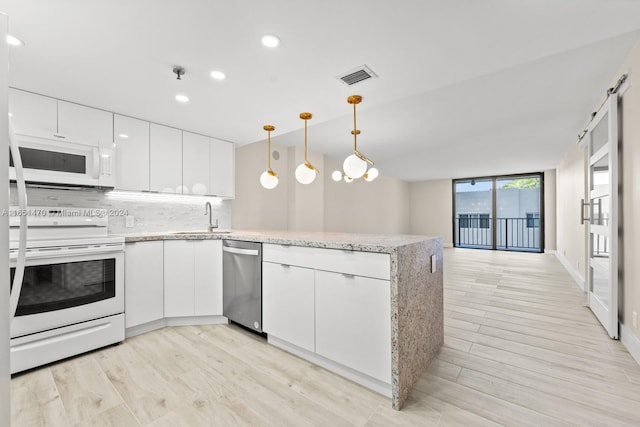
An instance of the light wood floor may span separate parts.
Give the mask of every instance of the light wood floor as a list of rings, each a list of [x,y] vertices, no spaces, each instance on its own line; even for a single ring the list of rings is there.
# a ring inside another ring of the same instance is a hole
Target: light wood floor
[[[428,372],[423,377],[402,412],[391,411],[389,400],[269,345],[231,326],[171,327],[129,339],[124,343],[13,377],[12,384],[12,426],[191,426],[275,425],[366,426],[504,426],[572,425],[589,426],[640,425],[640,368],[618,341],[611,341],[586,307],[582,293],[552,255],[445,249],[445,346]]]

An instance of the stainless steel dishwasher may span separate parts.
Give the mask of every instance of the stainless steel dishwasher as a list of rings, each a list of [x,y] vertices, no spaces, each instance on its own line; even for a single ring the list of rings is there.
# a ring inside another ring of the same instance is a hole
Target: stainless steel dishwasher
[[[223,315],[230,320],[254,331],[262,333],[262,243],[230,240],[223,240]]]

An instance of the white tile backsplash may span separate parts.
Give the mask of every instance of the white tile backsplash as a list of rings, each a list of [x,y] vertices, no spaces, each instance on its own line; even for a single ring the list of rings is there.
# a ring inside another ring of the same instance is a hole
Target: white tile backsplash
[[[102,208],[111,210],[113,214],[109,216],[109,233],[118,234],[163,231],[172,231],[205,230],[208,225],[208,215],[205,215],[205,202],[210,201],[212,205],[212,214],[213,220],[218,219],[219,228],[226,229],[231,228],[231,201],[213,197],[195,196],[168,195],[149,193],[139,193],[90,190],[76,190],[27,188],[27,201],[29,206],[75,207]],[[14,184],[10,188],[10,202],[14,207],[18,202]],[[125,213],[134,217],[134,227],[125,227]]]

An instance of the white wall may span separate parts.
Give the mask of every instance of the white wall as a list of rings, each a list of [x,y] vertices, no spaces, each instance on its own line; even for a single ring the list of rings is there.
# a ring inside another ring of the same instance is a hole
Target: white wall
[[[324,231],[385,234],[405,234],[410,232],[409,219],[409,184],[403,181],[383,175],[382,170],[380,176],[372,182],[368,182],[361,179],[348,183],[344,181],[336,182],[332,180],[331,173],[335,170],[342,170],[342,160],[325,157],[325,167],[326,171],[324,175],[325,187],[325,208],[324,212],[325,226]]]
[[[232,227],[238,229],[283,229],[303,231],[322,231],[391,234],[400,234],[409,232],[408,209],[408,183],[382,175],[372,182],[357,180],[351,183],[335,182],[331,179],[331,171],[341,168],[341,161],[313,152],[308,153],[308,160],[321,171],[312,185],[301,185],[295,179],[294,170],[303,160],[303,148],[272,145],[272,149],[279,152],[280,160],[271,160],[273,169],[280,175],[279,186],[272,190],[263,189],[259,183],[259,176],[266,168],[266,142],[260,142],[236,148],[236,198],[232,203]]]
[[[557,244],[557,221],[556,198],[556,170],[546,170],[544,173],[544,200],[545,222],[545,250],[550,251],[556,250]]]
[[[623,95],[621,104],[622,120],[622,194],[621,201],[622,205],[621,236],[623,276],[622,281],[622,301],[621,314],[622,322],[636,338],[637,348],[640,348],[640,327],[633,329],[632,320],[632,315],[634,311],[640,315],[640,224],[638,214],[640,210],[640,42],[638,42],[621,68],[621,72],[630,70],[630,89]],[[640,361],[640,354],[636,354],[636,360]]]
[[[420,234],[432,236],[439,236],[443,237],[443,246],[453,246],[452,229],[453,207],[452,196],[453,192],[451,179],[445,179],[443,180],[437,180],[418,182],[413,182],[409,184],[409,206],[410,232],[413,234]]]
[[[632,315],[634,311],[640,314],[640,225],[638,214],[640,207],[640,141],[640,41],[634,48],[616,75],[612,77],[612,86],[623,72],[629,72],[630,87],[623,95],[620,103],[621,145],[621,187],[620,250],[621,283],[619,292],[621,321],[627,331],[634,337],[636,348],[640,348],[640,328],[634,328],[632,324]],[[585,278],[585,228],[579,224],[580,212],[580,199],[584,198],[585,174],[585,155],[582,148],[574,145],[567,152],[557,169],[557,206],[558,226],[557,231],[558,253],[565,257],[570,266]]]
[[[272,144],[271,168],[280,176],[278,186],[270,190],[264,189],[259,182],[259,177],[267,168],[267,145],[266,141],[236,148],[236,160],[235,171],[236,195],[231,204],[232,217],[231,222],[234,229],[263,229],[284,230],[288,229],[289,201],[289,186],[293,177],[293,171],[289,166],[288,156],[289,154],[288,147]],[[278,159],[273,158],[275,152]]]

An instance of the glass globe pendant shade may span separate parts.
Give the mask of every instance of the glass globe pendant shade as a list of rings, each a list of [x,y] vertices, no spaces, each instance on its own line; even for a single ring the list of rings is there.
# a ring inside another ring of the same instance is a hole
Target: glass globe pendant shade
[[[315,179],[317,172],[311,167],[307,163],[302,163],[295,169],[295,175],[298,182],[302,184],[308,184],[312,183]]]
[[[262,186],[266,189],[271,189],[275,188],[278,184],[279,180],[277,174],[271,170],[267,170],[261,174],[260,178],[260,182]]]
[[[341,171],[336,170],[336,171],[333,172],[331,176],[334,181],[337,182],[341,181],[343,177],[343,175]]]
[[[346,175],[344,177],[344,181],[348,183],[354,182],[353,181],[354,179]]]
[[[379,172],[376,167],[372,167],[365,173],[364,178],[367,182],[370,182],[377,178],[379,174]]]
[[[346,158],[343,164],[343,169],[346,175],[354,179],[358,179],[364,175],[367,169],[367,163],[354,154],[352,154]]]

